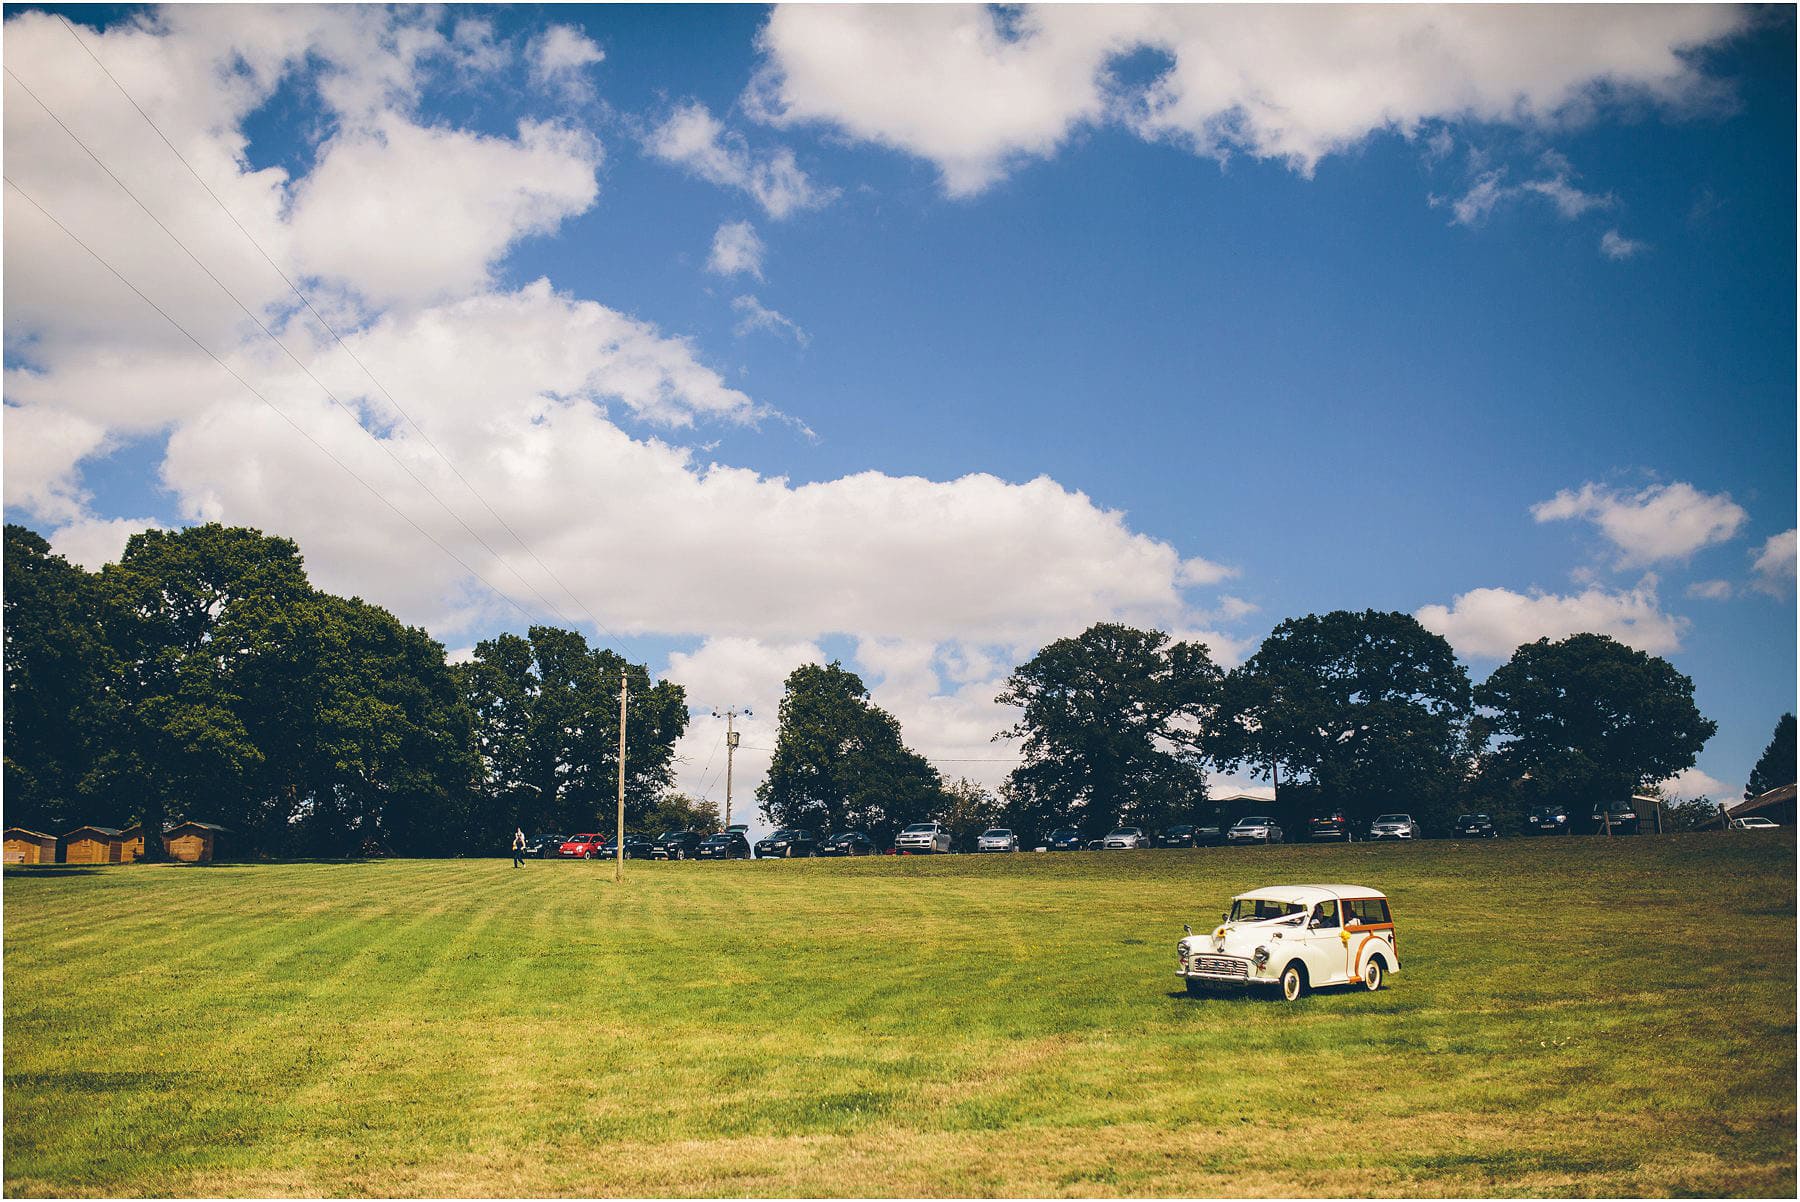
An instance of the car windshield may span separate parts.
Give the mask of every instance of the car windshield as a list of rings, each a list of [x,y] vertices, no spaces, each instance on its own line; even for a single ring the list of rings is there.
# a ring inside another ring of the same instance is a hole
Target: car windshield
[[[769,838],[773,840],[790,840],[796,837],[796,833],[792,830],[784,828],[774,832]]]
[[[903,833],[917,833],[930,832],[936,829],[935,824],[929,823],[920,823],[907,826]]]
[[[1474,823],[1481,823],[1491,821],[1490,816],[1486,814],[1473,814],[1466,816],[1465,820]]]
[[[732,841],[732,836],[727,834],[716,834],[707,838],[706,842],[712,844],[722,844]]]
[[[1190,825],[1178,825],[1168,828],[1166,833],[1172,835],[1184,835],[1192,832],[1195,828]]]
[[[1305,907],[1296,903],[1259,899],[1238,898],[1234,900],[1229,920],[1236,922],[1257,922],[1294,916],[1304,912]]]
[[[1385,814],[1380,816],[1376,820],[1377,823],[1407,823],[1411,821],[1409,816],[1404,814]]]
[[[1011,836],[1011,831],[1006,829],[998,828],[992,828],[983,832],[983,837],[996,837],[1003,838]]]
[[[1060,828],[1052,832],[1051,839],[1062,839],[1079,838],[1079,832],[1071,828]]]
[[[1236,825],[1240,827],[1244,827],[1267,826],[1272,824],[1272,819],[1265,816],[1258,817],[1247,817],[1240,820]]]

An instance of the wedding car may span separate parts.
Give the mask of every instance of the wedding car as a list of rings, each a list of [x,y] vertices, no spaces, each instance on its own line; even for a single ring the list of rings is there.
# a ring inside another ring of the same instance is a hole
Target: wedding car
[[[1211,933],[1195,934],[1190,927],[1177,946],[1177,970],[1191,995],[1203,995],[1215,988],[1261,988],[1279,991],[1284,1000],[1294,1001],[1313,987],[1359,983],[1371,991],[1380,989],[1387,975],[1400,970],[1395,927],[1386,895],[1372,889],[1348,885],[1295,885],[1264,888],[1236,896]]]

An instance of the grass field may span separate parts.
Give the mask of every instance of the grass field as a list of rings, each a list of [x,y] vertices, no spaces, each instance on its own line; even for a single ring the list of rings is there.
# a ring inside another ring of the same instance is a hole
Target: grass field
[[[606,863],[474,861],[8,870],[4,885],[5,1186],[7,1194],[743,1195],[1795,1195],[1795,842],[1780,834],[814,862],[628,865],[623,889]],[[1188,999],[1172,969],[1182,921],[1209,925],[1232,893],[1272,882],[1367,883],[1393,897],[1405,970],[1381,993],[1324,992],[1292,1005],[1249,998]]]

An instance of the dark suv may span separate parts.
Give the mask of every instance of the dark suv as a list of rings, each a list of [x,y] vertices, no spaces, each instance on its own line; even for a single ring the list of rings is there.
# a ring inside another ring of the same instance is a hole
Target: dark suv
[[[1050,851],[1081,851],[1085,845],[1079,829],[1065,827],[1053,830],[1046,840]]]
[[[1312,841],[1335,841],[1348,842],[1353,841],[1352,827],[1343,811],[1332,811],[1311,818],[1310,827],[1310,837]]]
[[[1640,831],[1640,820],[1633,802],[1626,800],[1612,803],[1596,803],[1593,807],[1589,822],[1592,833],[1605,835],[1609,827],[1612,835],[1637,835]]]
[[[1529,812],[1524,820],[1523,831],[1526,835],[1566,835],[1571,833],[1571,825],[1568,812],[1563,805],[1550,805],[1536,808]]]
[[[809,831],[791,828],[781,828],[755,844],[756,857],[760,859],[773,858],[800,858],[814,856],[818,849],[814,835]]]
[[[703,838],[695,831],[680,831],[666,832],[652,845],[652,858],[670,860],[683,860],[695,857]]]

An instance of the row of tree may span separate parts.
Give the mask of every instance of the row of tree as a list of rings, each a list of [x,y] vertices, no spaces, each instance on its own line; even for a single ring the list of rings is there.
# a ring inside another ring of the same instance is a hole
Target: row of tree
[[[1459,809],[1517,814],[1537,805],[1623,799],[1689,767],[1716,727],[1694,705],[1692,682],[1666,662],[1594,633],[1527,644],[1477,687],[1446,641],[1403,613],[1340,611],[1283,621],[1239,669],[1223,672],[1203,645],[1108,622],[1050,644],[1014,671],[997,701],[1020,709],[1018,723],[995,736],[1022,740],[1022,760],[995,798],[964,781],[952,787],[902,743],[896,722],[872,703],[860,680],[837,664],[806,666],[789,677],[772,768],[757,796],[775,822],[832,829],[855,825],[887,836],[909,821],[951,817],[953,827],[1002,822],[1031,837],[1068,825],[1097,835],[1119,824],[1157,828],[1208,818],[1207,773],[1244,771],[1276,781],[1282,817],[1301,824],[1313,813],[1341,810],[1356,824],[1387,810],[1409,810],[1429,828],[1444,829]]]
[[[685,819],[691,812],[669,795],[674,745],[688,721],[683,690],[570,631],[544,626],[482,642],[468,663],[449,664],[443,646],[375,605],[313,588],[292,541],[214,524],[135,535],[118,562],[91,574],[55,555],[35,532],[9,523],[5,533],[5,792],[8,823],[57,832],[85,823],[121,826],[194,816],[230,827],[237,847],[272,856],[444,855],[503,847],[516,823],[532,829],[589,829],[616,796],[620,678],[629,680],[626,807],[634,824]]]
[[[119,561],[92,574],[54,554],[37,533],[8,524],[5,549],[5,782],[8,823],[48,830],[196,817],[230,826],[240,846],[268,855],[449,854],[502,847],[512,828],[576,831],[610,813],[617,786],[620,685],[627,683],[626,811],[632,829],[708,825],[712,808],[671,792],[675,746],[689,718],[683,689],[568,630],[542,626],[479,643],[468,662],[448,663],[442,645],[376,606],[313,588],[292,541],[216,524],[134,535]],[[757,796],[770,821],[825,831],[859,827],[885,839],[910,822],[939,818],[966,836],[999,821],[1033,836],[1069,824],[1097,834],[1120,822],[1155,828],[1206,817],[1208,771],[1242,771],[1274,778],[1288,819],[1339,808],[1360,822],[1382,809],[1405,808],[1432,825],[1462,807],[1512,812],[1543,802],[1619,798],[1687,768],[1715,727],[1694,708],[1691,682],[1665,662],[1595,634],[1528,644],[1477,687],[1445,641],[1402,613],[1313,614],[1281,623],[1245,665],[1225,673],[1203,645],[1111,623],[1051,643],[1014,671],[997,701],[1018,708],[1018,722],[995,736],[1022,740],[1022,760],[997,795],[944,776],[904,743],[899,724],[840,663],[802,665],[787,678],[772,766]],[[1769,771],[1792,780],[1792,717],[1784,766]]]

